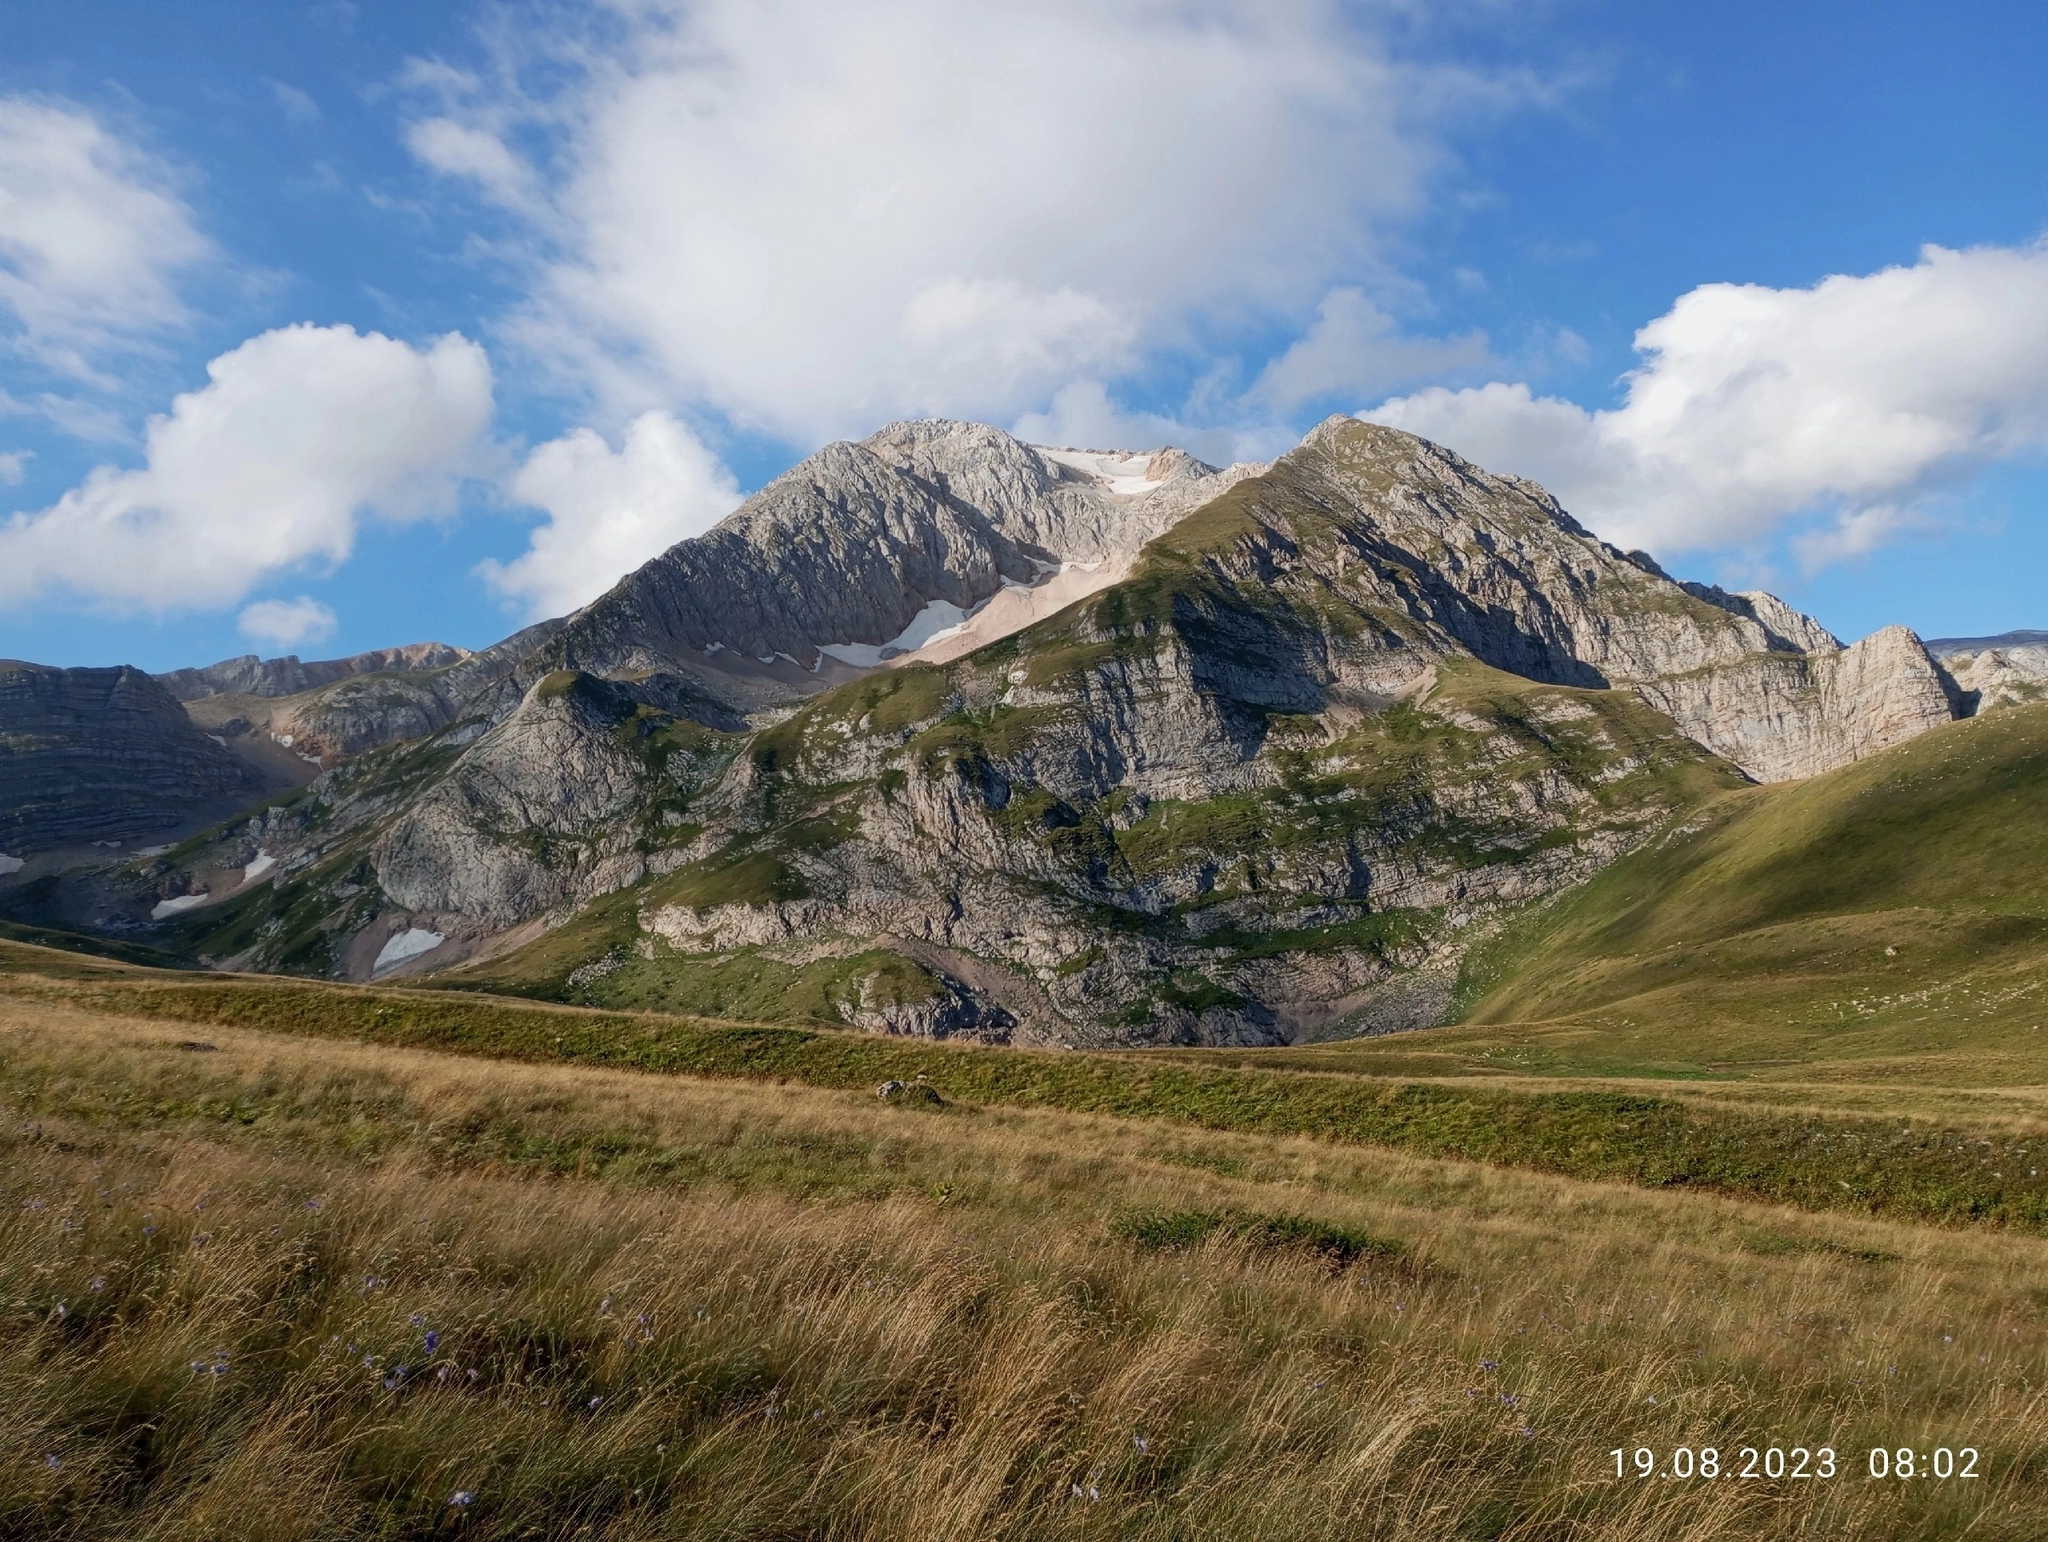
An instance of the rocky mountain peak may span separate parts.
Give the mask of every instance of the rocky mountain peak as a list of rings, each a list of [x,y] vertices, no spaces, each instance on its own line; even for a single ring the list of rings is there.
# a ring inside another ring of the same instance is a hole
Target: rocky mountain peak
[[[360,675],[269,705],[271,737],[319,735],[320,778],[223,841],[215,866],[267,852],[277,904],[180,911],[180,932],[237,964],[375,974],[393,936],[441,939],[404,967],[436,970],[534,943],[549,992],[607,981],[697,1010],[731,979],[820,981],[844,1021],[897,1032],[953,1032],[999,1022],[1057,1042],[1263,1041],[1341,1020],[1382,1030],[1438,1020],[1468,922],[1576,882],[1721,788],[1825,772],[1949,720],[1965,703],[1910,631],[1890,628],[1848,648],[1774,596],[1685,583],[1581,528],[1544,489],[1400,431],[1336,416],[1271,465],[1216,469],[1178,450],[1033,446],[988,425],[917,420],[825,447],[758,492],[721,524],[648,562],[583,611],[440,669]],[[193,713],[243,711],[251,696],[212,696]],[[153,895],[193,879],[151,872]]]
[[[296,654],[265,660],[252,653],[206,666],[175,670],[155,677],[179,700],[195,701],[218,695],[235,694],[269,698],[294,695],[355,676],[376,673],[411,673],[445,668],[471,658],[469,650],[436,642],[428,642],[370,651],[339,659],[302,662]]]
[[[1087,570],[1093,588],[1114,581],[1142,546],[1191,508],[1256,468],[1219,471],[1177,451],[1077,452],[1034,448],[989,425],[922,419],[890,425],[863,441],[831,443],[767,485],[713,530],[679,544],[638,570],[567,623],[552,661],[601,673],[660,669],[685,673],[749,709],[782,705],[897,655],[911,655],[1010,592],[1042,590],[1066,570]],[[1091,586],[1071,579],[1029,603],[1014,599],[980,622],[984,643],[1042,612],[1049,596],[1068,604]]]

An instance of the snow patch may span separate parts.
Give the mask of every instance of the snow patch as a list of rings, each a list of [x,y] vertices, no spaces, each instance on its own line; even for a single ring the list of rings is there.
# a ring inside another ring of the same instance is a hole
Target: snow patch
[[[206,904],[211,897],[207,892],[194,893],[163,900],[151,909],[151,919],[159,921]]]
[[[277,865],[277,858],[260,849],[254,859],[243,868],[243,883],[250,883],[259,878]]]
[[[957,632],[987,601],[969,611],[941,598],[927,603],[898,635],[882,644],[836,643],[820,645],[820,653],[859,667],[874,668],[896,654],[916,652],[934,641]]]
[[[21,870],[26,864],[26,859],[18,858],[0,852],[0,876],[10,875]]]
[[[227,740],[219,735],[208,734],[207,737],[224,749],[228,747]]]
[[[292,747],[294,740],[294,736],[290,734],[279,735],[274,733],[270,736],[275,742],[288,749]]]
[[[319,767],[322,763],[320,757],[296,751],[294,753],[303,761]]]
[[[373,973],[380,973],[410,959],[431,951],[445,940],[443,934],[417,927],[409,927],[390,937],[373,964]]]
[[[1008,584],[967,619],[965,623],[935,634],[918,650],[891,660],[892,665],[947,663],[1054,614],[1069,605],[1120,582],[1128,574],[1133,558],[1125,557],[1117,560],[1066,564],[1049,577],[1031,586]]]
[[[1033,446],[1042,457],[1106,483],[1111,494],[1122,496],[1142,496],[1164,485],[1164,479],[1150,479],[1149,468],[1157,452],[1108,452],[1080,451]]]
[[[138,849],[134,854],[139,857],[151,858],[163,855],[173,849],[172,844],[163,844]]]

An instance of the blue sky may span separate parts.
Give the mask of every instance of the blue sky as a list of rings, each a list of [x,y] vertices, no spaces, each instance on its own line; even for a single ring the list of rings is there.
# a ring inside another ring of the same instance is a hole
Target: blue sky
[[[1327,412],[1363,410],[1550,485],[1588,524],[1690,576],[1773,587],[1849,638],[1896,619],[1932,636],[2048,625],[2048,121],[2048,12],[2025,4],[1341,5],[1305,0],[975,6],[924,0],[479,5],[12,2],[0,98],[0,656],[166,668],[248,651],[325,655],[430,637],[475,646],[582,600],[828,439],[937,411],[1100,447],[1181,442],[1212,458],[1270,456]]]

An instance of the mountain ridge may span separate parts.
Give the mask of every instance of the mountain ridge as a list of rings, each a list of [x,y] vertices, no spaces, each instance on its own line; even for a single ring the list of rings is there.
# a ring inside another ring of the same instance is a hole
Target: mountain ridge
[[[305,790],[76,904],[118,926],[178,896],[205,895],[167,924],[186,949],[240,967],[477,980],[594,1002],[760,1001],[800,990],[855,1027],[1058,1042],[1250,1042],[1427,1025],[1447,1012],[1457,959],[1490,919],[1594,873],[1721,788],[1846,765],[1958,715],[1960,694],[1909,631],[1891,628],[1848,648],[1774,597],[1686,584],[1590,535],[1537,484],[1491,473],[1414,436],[1335,417],[1269,467],[1212,468],[1184,455],[1033,448],[985,425],[916,421],[820,450],[709,532],[670,549],[583,610],[453,664],[319,686],[307,704],[336,715],[350,692],[390,695]]]

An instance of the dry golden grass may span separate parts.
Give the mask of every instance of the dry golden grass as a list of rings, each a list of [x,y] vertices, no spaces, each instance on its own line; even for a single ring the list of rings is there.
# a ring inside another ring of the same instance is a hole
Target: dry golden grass
[[[523,1065],[208,1028],[203,1052],[181,1028],[20,999],[0,1003],[0,1323],[0,1536],[39,1537],[1344,1538],[2040,1537],[2048,1534],[2047,1241],[1989,1231],[1942,1231],[1318,1144],[1050,1112],[886,1106],[863,1094]],[[1118,1216],[1192,1208],[1304,1216],[1401,1245],[1399,1258],[1336,1268],[1317,1255],[1213,1235],[1184,1251],[1149,1252],[1115,1235]],[[1844,1475],[1826,1482],[1614,1480],[1612,1447],[1833,1445]],[[1983,1478],[1906,1484],[1865,1477],[1865,1447],[1978,1447]]]

